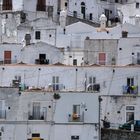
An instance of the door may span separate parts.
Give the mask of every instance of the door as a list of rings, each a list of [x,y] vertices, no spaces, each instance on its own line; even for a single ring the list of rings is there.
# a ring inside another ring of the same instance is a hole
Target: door
[[[4,64],[11,64],[11,51],[4,51]]]
[[[83,1],[81,4],[81,12],[83,15],[83,19],[85,19],[85,3]]]
[[[106,59],[106,54],[104,53],[99,53],[99,64],[101,65],[105,65]]]
[[[127,93],[129,93],[129,94],[133,93],[133,89],[130,87],[134,86],[134,78],[127,78]]]
[[[38,102],[34,102],[33,105],[33,119],[36,120],[40,120],[40,103]]]
[[[46,54],[39,54],[40,65],[41,64],[45,64],[46,62]]]
[[[109,12],[111,12],[107,9],[105,9],[105,15],[107,18],[108,21],[109,19]]]
[[[137,64],[140,64],[140,52],[138,52],[137,55]]]
[[[126,122],[133,121],[134,120],[134,116],[135,108],[134,106],[126,106]]]

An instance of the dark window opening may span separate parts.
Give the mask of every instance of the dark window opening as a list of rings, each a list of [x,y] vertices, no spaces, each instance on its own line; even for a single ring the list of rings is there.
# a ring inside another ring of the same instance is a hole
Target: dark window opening
[[[67,7],[67,2],[65,2],[65,7]]]
[[[71,140],[79,140],[79,136],[71,136]]]
[[[140,8],[139,7],[139,3],[137,1],[136,5],[136,9]]]
[[[83,15],[83,19],[85,19],[86,10],[86,6],[84,2],[81,2],[81,12]]]
[[[46,0],[38,0],[37,3],[37,11],[46,11]]]
[[[5,10],[12,10],[12,0],[3,0],[3,2],[2,9]]]
[[[89,20],[92,20],[93,16],[92,18],[92,13],[90,13],[89,18]]]
[[[35,64],[49,64],[49,59],[46,59],[46,54],[39,54],[39,59],[37,59],[35,60]]]
[[[75,17],[76,19],[77,15],[77,11],[73,11],[73,17]]]
[[[73,65],[76,65],[77,67],[77,59],[74,59],[73,61]]]
[[[35,39],[39,40],[40,38],[41,40],[41,35],[40,31],[36,31],[35,34]]]
[[[32,137],[40,137],[40,134],[38,133],[34,133],[33,132]]]
[[[26,45],[30,45],[31,37],[31,35],[30,34],[26,34],[25,37],[25,41]]]

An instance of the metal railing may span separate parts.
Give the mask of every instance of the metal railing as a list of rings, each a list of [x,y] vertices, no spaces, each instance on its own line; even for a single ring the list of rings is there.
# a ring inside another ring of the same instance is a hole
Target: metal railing
[[[4,60],[0,59],[0,63],[1,65],[4,64],[16,64],[17,62],[17,60],[6,59]]]
[[[68,114],[68,122],[84,122],[84,112],[80,114],[73,114],[75,113],[71,114]]]
[[[46,113],[44,112],[38,111],[38,113],[29,112],[28,115],[28,120],[46,120]]]
[[[0,119],[6,119],[6,110],[0,110]]]
[[[133,86],[124,85],[123,87],[122,85],[123,93],[124,94],[130,94],[134,95],[138,94],[138,86],[133,85]]]

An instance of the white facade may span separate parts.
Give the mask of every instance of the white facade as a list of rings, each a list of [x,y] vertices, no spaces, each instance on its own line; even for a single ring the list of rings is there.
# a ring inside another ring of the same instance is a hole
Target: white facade
[[[118,129],[118,128],[120,125],[125,123],[131,120],[140,120],[139,107],[140,106],[139,102],[140,98],[139,96],[135,97],[136,96],[113,96],[107,95],[109,96],[101,96],[102,99],[101,104],[101,119],[105,119],[104,118],[105,115],[110,123],[110,124],[113,129]]]
[[[140,13],[139,15],[140,11],[140,1],[138,0],[137,1],[131,0],[132,1],[128,1],[126,4],[122,5],[119,5],[117,6],[118,12],[120,16],[121,20],[122,18],[122,23],[126,23],[124,22],[136,25],[138,25],[139,27],[140,23],[140,19],[139,17]]]
[[[82,0],[78,1],[74,0],[69,0],[68,5],[68,9],[67,7],[68,13],[68,15],[71,16],[78,18],[87,20],[97,23],[99,23],[99,18],[102,13],[104,13],[107,17],[109,19],[113,19],[117,16],[116,9],[114,2],[109,2],[97,0],[89,1],[91,0]]]
[[[38,138],[51,140],[52,139],[57,140],[58,138],[63,140],[68,139],[66,140],[71,140],[73,136],[77,136],[80,140],[83,140],[87,138],[97,140],[99,139],[99,118],[98,120],[99,110],[98,95],[92,94],[88,94],[88,98],[86,93],[60,93],[60,99],[55,100],[52,93],[36,92],[22,92],[20,96],[17,90],[11,88],[7,89],[2,88],[1,94],[0,101],[4,103],[3,110],[5,113],[0,119],[2,119],[0,127],[1,129],[1,135],[2,139],[7,140],[21,139],[21,140],[33,138],[35,134],[39,134]],[[73,116],[75,112],[75,107],[77,107],[76,110],[79,116],[76,118]],[[92,102],[96,103],[92,106]]]
[[[19,82],[21,85],[22,90],[27,89],[27,90],[34,89],[38,88],[45,91],[79,91],[86,92],[84,91],[91,92],[96,93],[96,92],[100,95],[124,95],[131,94],[138,95],[139,93],[140,79],[139,70],[139,66],[131,66],[119,67],[111,66],[113,67],[97,66],[76,67],[68,66],[60,66],[56,65],[52,66],[48,65],[32,65],[20,64],[17,64],[13,65],[1,65],[0,68],[0,73],[1,77],[0,84],[2,87],[17,86],[19,85],[15,83],[16,79],[18,84]],[[128,87],[132,87],[130,86],[134,86],[132,90],[129,90]],[[131,84],[127,81],[132,80]]]

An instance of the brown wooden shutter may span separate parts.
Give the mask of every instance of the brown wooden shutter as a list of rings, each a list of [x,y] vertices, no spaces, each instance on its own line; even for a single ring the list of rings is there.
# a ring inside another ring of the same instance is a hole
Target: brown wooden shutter
[[[104,65],[105,65],[106,59],[106,54],[104,53],[99,53],[99,64]]]
[[[5,10],[12,10],[12,0],[3,0],[3,2],[2,9]]]
[[[38,0],[37,3],[37,11],[46,11],[46,0]]]
[[[11,51],[4,51],[4,63],[7,64],[11,64]]]

